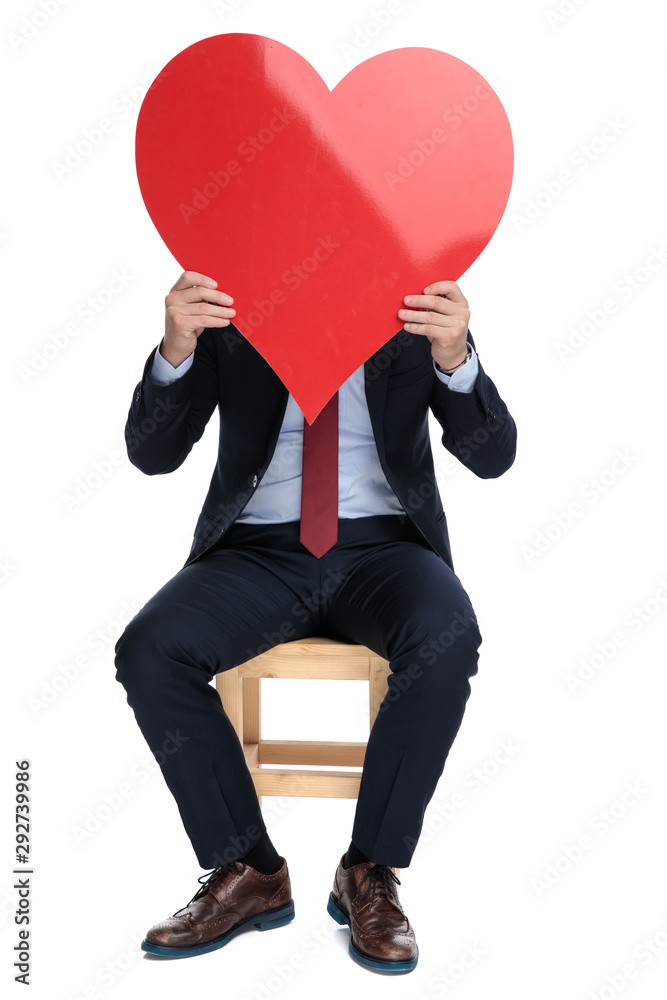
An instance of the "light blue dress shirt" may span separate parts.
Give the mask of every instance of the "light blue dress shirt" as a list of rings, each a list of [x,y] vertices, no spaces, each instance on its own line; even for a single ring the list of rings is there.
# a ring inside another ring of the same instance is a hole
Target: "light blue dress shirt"
[[[406,513],[386,479],[379,460],[366,399],[364,383],[364,368],[362,364],[339,389],[339,518],[353,518],[366,516]],[[286,410],[273,457],[260,483],[237,520],[249,523],[266,523],[300,521],[302,454],[304,417],[290,393]],[[474,348],[468,343],[470,356],[466,364],[448,376],[435,369],[437,377],[452,391],[472,392],[478,372],[478,360]],[[148,377],[156,384],[167,385],[186,373],[193,362],[194,352],[176,369],[163,358],[158,348]]]

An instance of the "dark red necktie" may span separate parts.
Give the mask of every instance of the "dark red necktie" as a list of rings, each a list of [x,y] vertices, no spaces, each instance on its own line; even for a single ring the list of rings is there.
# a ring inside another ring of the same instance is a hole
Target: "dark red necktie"
[[[300,541],[315,557],[320,558],[336,543],[338,535],[338,393],[337,391],[310,425],[304,418]]]

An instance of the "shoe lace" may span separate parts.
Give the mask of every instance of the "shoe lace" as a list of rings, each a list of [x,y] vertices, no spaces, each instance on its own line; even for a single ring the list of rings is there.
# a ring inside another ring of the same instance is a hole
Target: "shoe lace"
[[[359,884],[358,891],[359,898],[364,898],[371,893],[371,900],[369,906],[370,911],[376,898],[386,897],[398,902],[394,883],[400,885],[401,883],[390,866],[382,864],[375,864],[366,874]],[[368,881],[365,891],[362,891],[362,886]]]
[[[232,872],[239,873],[245,871],[246,866],[244,862],[236,860],[225,864],[205,873],[197,879],[202,883],[200,887],[186,906],[212,889],[215,884],[222,883]]]

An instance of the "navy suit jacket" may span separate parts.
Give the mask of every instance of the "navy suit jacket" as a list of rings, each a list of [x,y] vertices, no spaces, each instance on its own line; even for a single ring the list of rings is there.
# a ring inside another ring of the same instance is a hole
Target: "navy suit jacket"
[[[201,436],[214,409],[219,406],[220,427],[218,457],[185,566],[195,561],[229,529],[250,499],[272,459],[287,403],[288,389],[256,350],[231,323],[227,328],[206,328],[199,336],[192,365],[184,375],[165,387],[150,382],[149,374],[157,347],[149,355],[130,408],[124,434],[131,463],[147,475],[166,474],[178,468]],[[480,478],[497,478],[513,464],[516,447],[516,426],[496,388],[481,366],[471,394],[450,390],[434,373],[429,338],[401,330],[364,364],[365,391],[380,462],[391,488],[431,548],[454,570],[445,514],[436,482],[428,422],[429,408],[442,428],[442,445]],[[470,331],[467,340],[475,347]]]

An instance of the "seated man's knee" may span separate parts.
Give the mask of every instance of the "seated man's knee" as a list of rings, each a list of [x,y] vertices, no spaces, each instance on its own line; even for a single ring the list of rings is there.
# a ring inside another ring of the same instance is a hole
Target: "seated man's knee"
[[[469,603],[462,603],[456,608],[449,608],[447,612],[433,617],[428,630],[428,635],[422,642],[416,652],[415,659],[426,667],[435,667],[439,664],[448,669],[455,669],[459,664],[461,669],[469,673],[475,671],[478,657],[477,652],[482,641],[476,617]]]
[[[124,630],[116,641],[114,661],[116,670],[116,678],[126,689],[141,676],[141,664],[150,663],[154,650],[154,638],[151,627],[146,625],[140,611],[126,626]]]
[[[168,672],[173,669],[174,660],[183,649],[187,638],[187,634],[177,616],[142,610],[128,623],[115,645],[115,656],[116,678],[125,688],[163,683]]]

